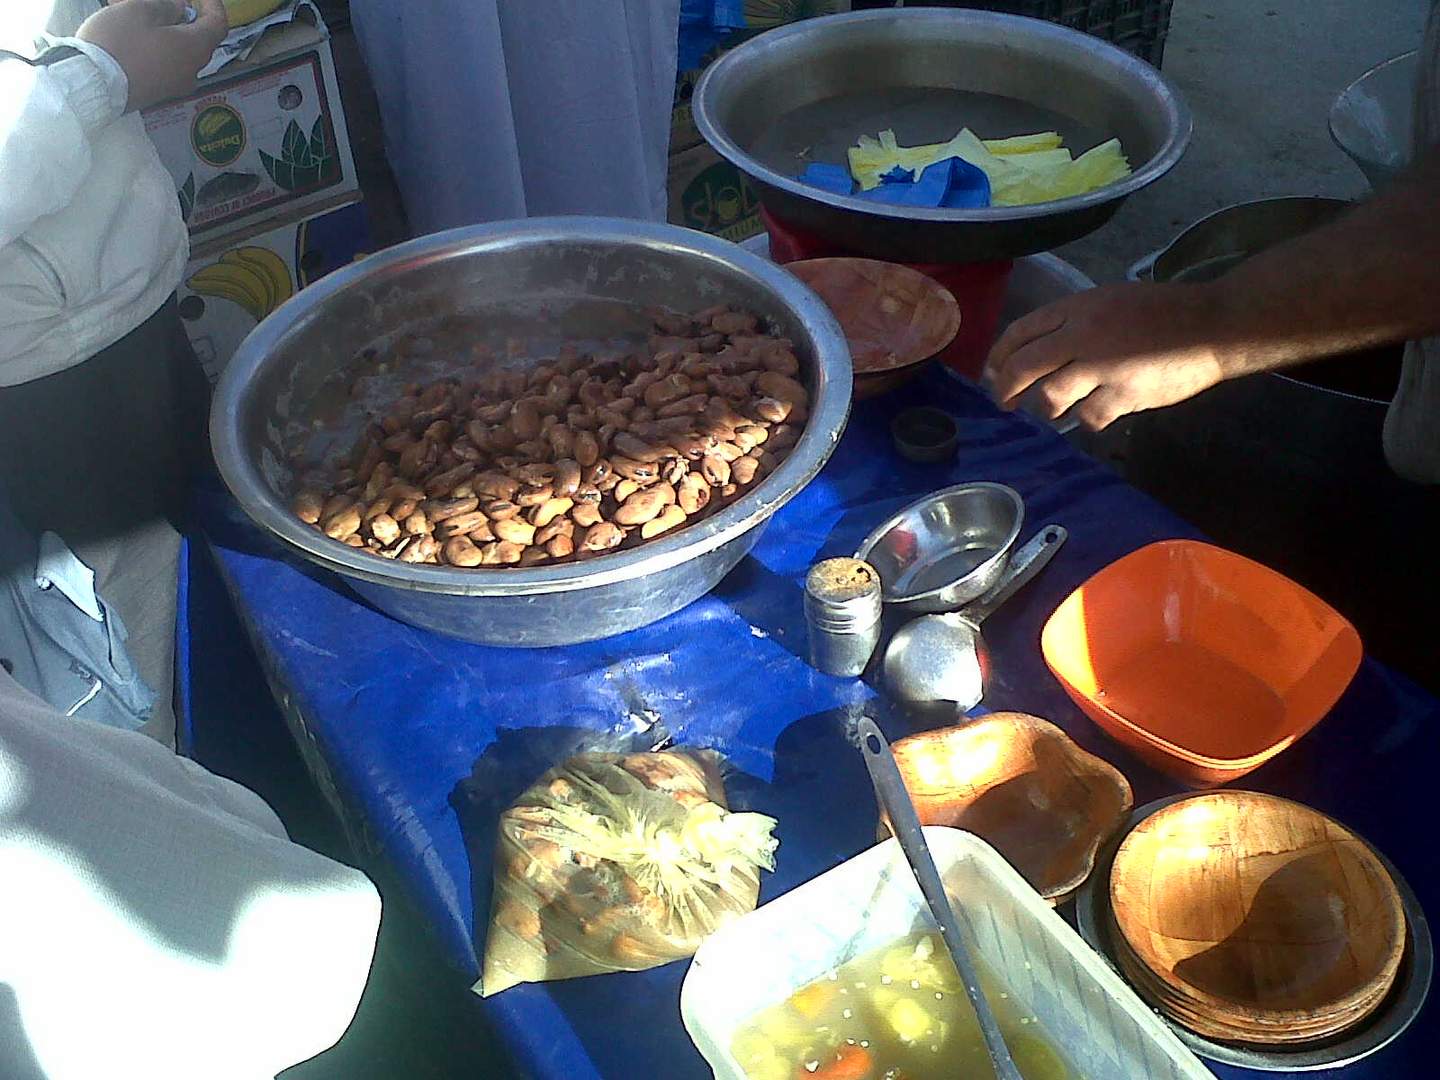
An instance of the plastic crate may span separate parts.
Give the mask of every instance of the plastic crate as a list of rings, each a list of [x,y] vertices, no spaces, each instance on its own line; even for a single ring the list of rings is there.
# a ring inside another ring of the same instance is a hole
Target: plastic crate
[[[920,0],[907,0],[908,7],[929,6],[960,7],[1003,12],[1037,18],[1071,27],[1111,42],[1160,68],[1174,0]],[[856,3],[856,7],[894,6],[882,0],[877,3]]]

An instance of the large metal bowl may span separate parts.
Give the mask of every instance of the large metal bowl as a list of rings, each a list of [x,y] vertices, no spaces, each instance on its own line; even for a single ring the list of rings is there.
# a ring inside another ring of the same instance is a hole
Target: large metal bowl
[[[1002,259],[1040,252],[1080,238],[1106,222],[1127,196],[1159,178],[1179,160],[1191,137],[1191,113],[1164,77],[1150,65],[1095,37],[1039,20],[972,10],[908,8],[864,11],[806,20],[761,35],[728,53],[706,70],[691,101],[698,129],[713,148],[753,179],[763,204],[788,223],[806,228],[858,254],[911,262]],[[845,162],[845,150],[861,135],[892,127],[903,146],[947,140],[966,125],[985,139],[1053,128],[1077,154],[1104,139],[1119,137],[1134,169],[1131,176],[1087,194],[1028,206],[948,210],[892,206],[826,192],[794,180],[810,161]]]
[[[281,307],[247,336],[221,377],[211,414],[211,438],[220,473],[251,518],[309,560],[337,573],[374,606],[407,623],[481,644],[534,647],[593,640],[640,627],[672,613],[710,590],[753,546],[769,517],[807,484],[826,462],[846,423],[851,395],[850,358],[840,327],[815,294],[786,272],[726,241],[669,226],[575,216],[461,228],[411,241],[328,276]],[[489,570],[398,564],[346,547],[298,521],[288,509],[291,479],[280,440],[287,425],[306,422],[311,404],[327,386],[347,385],[344,375],[362,349],[399,331],[471,312],[503,320],[507,333],[608,338],[615,326],[604,313],[660,306],[689,311],[719,302],[733,303],[757,313],[794,342],[813,405],[804,433],[784,464],[746,495],[710,518],[639,547],[574,564]]]

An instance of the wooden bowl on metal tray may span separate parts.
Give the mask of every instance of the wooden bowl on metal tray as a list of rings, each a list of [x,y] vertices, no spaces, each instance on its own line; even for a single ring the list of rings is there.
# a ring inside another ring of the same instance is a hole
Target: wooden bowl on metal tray
[[[1399,891],[1381,862],[1363,841],[1338,823],[1305,806],[1264,794],[1227,790],[1175,802],[1142,822],[1120,844],[1112,869],[1110,885],[1116,954],[1123,972],[1150,1001],[1197,1033],[1222,1041],[1260,1045],[1296,1045],[1332,1037],[1358,1024],[1381,1004],[1395,980],[1405,948],[1406,927]]]
[[[1132,806],[1132,791],[1126,778],[1109,764],[1081,749],[1058,727],[1040,718],[1016,712],[999,712],[960,725],[923,732],[900,739],[891,747],[922,824],[956,827],[976,834],[994,846],[1045,899],[1057,904],[1076,890],[1091,873],[1098,850],[1123,823]],[[888,835],[888,823],[881,819],[881,837]]]
[[[918,373],[919,366],[946,348],[959,332],[961,314],[956,299],[944,286],[911,267],[875,260],[839,257],[795,261],[784,266],[818,294],[835,315],[850,346],[854,373],[853,398],[864,399],[901,385]]]

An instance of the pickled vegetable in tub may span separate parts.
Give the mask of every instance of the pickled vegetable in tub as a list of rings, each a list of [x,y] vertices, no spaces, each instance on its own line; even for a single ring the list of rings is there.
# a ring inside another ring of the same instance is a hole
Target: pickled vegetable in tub
[[[923,931],[858,957],[795,992],[787,1000],[756,1015],[735,1036],[730,1049],[749,1080],[989,1080],[994,1074],[977,1020],[946,949],[936,933]],[[1021,1075],[1028,1080],[1079,1080],[1030,1010],[981,962],[981,982]]]
[[[775,819],[756,813],[730,813],[714,751],[669,751],[626,754],[594,752],[576,755],[538,778],[501,817],[495,858],[492,912],[479,991],[485,997],[520,983],[555,980],[612,971],[644,970],[693,954],[705,936],[757,904],[760,871],[774,869]]]

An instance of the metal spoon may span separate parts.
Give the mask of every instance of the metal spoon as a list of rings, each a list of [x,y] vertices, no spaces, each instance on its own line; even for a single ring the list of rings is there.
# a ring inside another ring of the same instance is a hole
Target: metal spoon
[[[1023,1080],[1000,1031],[998,1023],[981,988],[976,969],[962,935],[960,926],[924,837],[921,825],[888,743],[873,719],[861,716],[855,723],[855,732],[881,808],[888,819],[954,963],[976,1015],[997,1080]]]
[[[986,594],[961,611],[920,617],[898,630],[886,650],[883,663],[886,686],[898,699],[919,703],[940,701],[955,703],[963,713],[981,702],[990,661],[980,631],[981,622],[1044,568],[1069,535],[1066,529],[1057,525],[1047,525],[1015,554],[1000,581]]]

